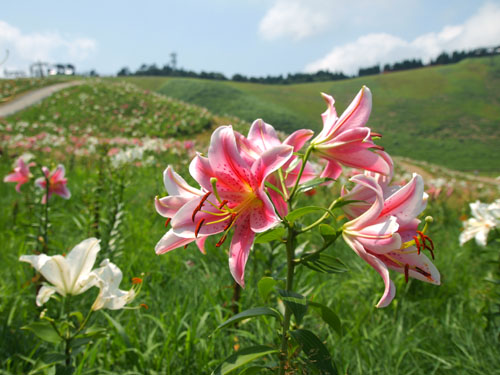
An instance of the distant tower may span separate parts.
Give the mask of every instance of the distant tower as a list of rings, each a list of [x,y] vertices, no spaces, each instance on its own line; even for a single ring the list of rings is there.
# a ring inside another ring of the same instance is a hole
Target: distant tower
[[[177,54],[174,52],[173,51],[170,55],[171,58],[170,65],[172,69],[173,70],[175,71],[176,70],[177,58]]]

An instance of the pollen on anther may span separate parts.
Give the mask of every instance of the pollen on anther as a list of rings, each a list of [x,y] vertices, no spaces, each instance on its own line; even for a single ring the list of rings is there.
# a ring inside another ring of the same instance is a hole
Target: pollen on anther
[[[227,200],[223,200],[218,207],[219,211],[220,210],[229,202]]]
[[[171,220],[171,218],[167,218],[167,220],[165,222],[165,226],[166,228],[169,224]]]
[[[426,277],[430,277],[431,275],[431,274],[422,269],[418,267],[415,267],[415,270],[421,274]]]
[[[417,236],[413,236],[413,238],[415,242],[417,249],[417,254],[420,255],[421,248],[422,246]]]
[[[214,246],[219,247],[223,244],[226,239],[227,235],[227,232],[226,235],[225,233],[217,243],[217,244]]]
[[[409,264],[405,264],[404,275],[405,273],[405,282],[408,283],[409,275]]]
[[[197,224],[196,228],[195,229],[195,237],[197,237],[202,225],[203,225],[203,224],[205,220],[206,219],[201,219]]]
[[[192,214],[192,219],[193,223],[195,220],[196,213],[200,211],[208,197],[211,193],[212,192],[207,192],[202,198],[199,203],[197,207],[194,210]]]

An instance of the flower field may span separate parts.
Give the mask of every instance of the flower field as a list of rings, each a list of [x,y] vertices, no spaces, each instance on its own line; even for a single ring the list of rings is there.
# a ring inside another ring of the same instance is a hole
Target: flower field
[[[5,270],[0,282],[0,374],[272,374],[287,363],[286,374],[339,373],[338,374],[500,374],[500,322],[493,314],[499,311],[499,285],[491,281],[499,278],[499,244],[489,240],[485,247],[472,240],[460,246],[459,239],[465,221],[471,216],[469,202],[492,202],[500,196],[496,179],[484,178],[405,158],[394,158],[393,186],[421,186],[429,194],[417,215],[423,221],[430,216],[424,231],[426,238],[433,238],[433,263],[440,273],[440,286],[414,279],[437,276],[406,262],[406,269],[390,275],[397,294],[376,309],[384,290],[383,279],[351,249],[350,242],[362,241],[363,230],[352,218],[360,208],[350,209],[332,204],[333,215],[324,217],[322,226],[335,232],[312,232],[296,249],[295,291],[299,297],[287,293],[287,250],[282,232],[259,233],[241,273],[241,260],[237,267],[227,267],[233,229],[245,226],[241,208],[259,216],[264,205],[264,180],[280,167],[289,170],[292,177],[300,164],[298,155],[307,159],[295,141],[268,137],[278,144],[273,153],[263,146],[254,153],[242,154],[250,167],[240,172],[246,186],[259,186],[233,204],[230,198],[239,192],[219,184],[227,175],[214,156],[229,148],[227,139],[233,139],[233,129],[215,126],[231,123],[246,137],[251,125],[237,119],[221,119],[203,108],[184,103],[116,80],[95,80],[55,93],[53,96],[0,122],[1,176],[12,176],[0,185],[0,262]],[[359,186],[370,186],[373,177],[359,177],[359,170],[347,168],[343,160],[333,170],[336,181],[325,180],[303,189],[284,177],[281,188],[293,196],[296,190],[306,207],[327,206],[338,197],[345,184],[353,202],[361,202]],[[297,138],[310,139],[307,150],[318,154],[318,164],[304,167],[304,175],[325,167],[326,161],[340,160],[331,133],[298,133]],[[284,342],[289,356],[286,361],[272,349],[282,344],[282,325],[276,316],[288,316],[291,333],[314,332],[321,344],[301,338]],[[174,216],[171,222],[166,189],[173,201],[196,207],[187,211],[185,222]],[[175,250],[159,240],[182,230],[196,232]],[[323,214],[309,208],[298,231],[313,225]],[[52,277],[44,264],[62,264],[71,276]],[[75,260],[80,248],[88,246],[89,260],[83,270]],[[343,230],[347,238],[323,249],[320,246]],[[330,263],[319,263],[310,254],[319,247]],[[261,314],[249,314],[228,322],[232,316],[262,306]],[[322,357],[303,343],[307,341],[314,348],[325,348],[331,355]],[[209,231],[207,222],[217,215],[218,231]],[[252,129],[271,132],[264,122],[253,123]],[[303,314],[297,312],[297,298],[307,300]],[[209,164],[219,181],[204,177]],[[332,101],[323,120],[335,117]],[[393,163],[377,158],[381,171]],[[266,211],[266,225],[271,226],[274,212]],[[196,173],[189,167],[192,159],[198,160]],[[420,256],[420,236],[407,246],[418,246]],[[372,215],[370,224],[377,225],[381,219]],[[430,245],[421,249],[430,258]],[[326,357],[334,366],[322,367]],[[176,172],[163,173],[169,164]],[[365,168],[348,161],[347,167]],[[250,164],[263,155],[261,164]],[[252,236],[249,224],[245,236]],[[198,181],[206,182],[198,191]],[[262,348],[245,353],[246,348]],[[19,193],[12,182],[19,183]]]

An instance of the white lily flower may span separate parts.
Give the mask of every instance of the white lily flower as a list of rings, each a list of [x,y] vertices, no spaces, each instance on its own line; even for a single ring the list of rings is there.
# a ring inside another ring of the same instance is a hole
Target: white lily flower
[[[20,261],[30,263],[50,284],[45,284],[39,291],[36,298],[37,305],[40,306],[47,302],[52,295],[56,292],[63,296],[81,294],[96,284],[96,279],[91,277],[91,271],[94,265],[97,254],[100,250],[99,240],[95,238],[90,238],[81,242],[77,245],[64,257],[62,255],[48,256],[44,254],[36,255],[24,255],[19,258]]]
[[[474,203],[470,203],[471,212],[473,217],[467,220],[464,224],[464,229],[459,238],[461,247],[466,242],[473,238],[475,238],[477,244],[481,246],[486,246],[489,230],[500,225],[500,200],[497,200],[491,204],[481,203],[479,200]]]
[[[91,277],[96,279],[96,286],[100,288],[100,291],[98,296],[92,307],[94,311],[103,308],[114,310],[123,308],[126,304],[134,299],[135,295],[135,290],[131,289],[128,291],[119,290],[119,286],[123,278],[121,270],[114,264],[109,261],[109,259],[105,259],[101,264],[101,267],[93,271]]]

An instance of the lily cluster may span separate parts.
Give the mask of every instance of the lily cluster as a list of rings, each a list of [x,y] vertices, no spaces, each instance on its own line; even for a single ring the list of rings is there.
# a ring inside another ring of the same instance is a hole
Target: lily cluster
[[[489,204],[478,201],[469,204],[472,215],[473,216],[464,222],[464,227],[462,233],[460,234],[459,241],[461,246],[466,242],[474,238],[477,244],[481,246],[486,246],[488,241],[488,237],[490,230],[500,227],[500,199],[498,199]]]
[[[134,298],[137,291],[133,288],[127,291],[118,289],[123,277],[121,270],[107,259],[102,262],[99,268],[92,269],[100,249],[99,240],[95,238],[88,238],[77,245],[65,256],[60,255],[48,256],[44,254],[36,255],[24,255],[19,258],[20,261],[30,263],[47,281],[38,291],[36,299],[36,305],[41,306],[47,302],[53,294],[57,293],[62,296],[81,294],[95,286],[101,289],[91,309],[95,311],[104,308],[114,310],[122,308]]]
[[[206,156],[198,153],[191,162],[189,169],[191,176],[200,186],[192,187],[168,165],[163,174],[164,183],[169,196],[154,199],[157,212],[172,226],[156,245],[156,254],[162,254],[195,241],[201,252],[205,253],[205,241],[208,236],[218,235],[217,247],[221,246],[232,231],[232,238],[229,248],[229,269],[235,281],[243,287],[245,266],[256,235],[286,222],[286,216],[301,185],[319,177],[326,184],[339,178],[344,167],[357,168],[365,172],[350,178],[356,185],[349,191],[344,188],[340,199],[354,203],[342,206],[349,221],[342,226],[342,235],[347,244],[364,260],[379,272],[385,282],[385,292],[377,307],[386,307],[395,296],[395,287],[389,276],[389,268],[405,274],[406,278],[411,277],[439,285],[439,272],[423,252],[427,249],[434,258],[434,245],[424,230],[418,231],[419,217],[426,205],[427,197],[423,190],[423,179],[417,174],[404,186],[392,186],[393,161],[383,148],[373,142],[382,135],[373,132],[366,125],[372,108],[372,97],[369,88],[363,87],[340,118],[336,113],[333,96],[322,94],[328,108],[322,115],[323,129],[313,140],[314,131],[307,129],[298,130],[281,142],[274,128],[260,119],[253,123],[247,136],[234,131],[230,125],[220,127],[214,131]],[[319,159],[317,163],[310,160],[314,155]]]
[[[47,167],[43,166],[42,169],[43,177],[40,177],[35,180],[35,185],[46,192],[42,198],[42,204],[46,204],[52,195],[53,194],[59,195],[65,199],[69,199],[71,194],[67,186],[67,178],[65,178],[65,168],[60,163],[52,173]],[[17,183],[15,188],[17,192],[21,193],[21,186],[29,181],[34,177],[29,169],[33,167],[37,164],[33,162],[27,162],[31,156],[29,155],[25,156],[23,155],[16,160],[14,170],[13,172],[4,177],[4,182],[13,182]]]

